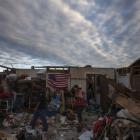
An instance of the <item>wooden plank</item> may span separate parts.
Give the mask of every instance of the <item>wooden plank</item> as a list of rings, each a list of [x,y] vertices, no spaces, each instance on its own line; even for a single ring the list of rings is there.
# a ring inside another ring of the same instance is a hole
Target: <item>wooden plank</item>
[[[62,103],[60,111],[61,109],[61,113],[63,113],[65,110],[65,103],[64,90],[61,90],[61,97]]]
[[[118,94],[115,96],[115,97],[114,101],[121,106],[126,109],[131,113],[136,116],[140,118],[140,102],[136,102],[130,98],[124,97],[126,96],[122,96]],[[114,95],[110,93],[109,96],[110,98],[114,96]]]
[[[0,133],[0,138],[6,137],[5,136],[5,132],[4,134],[1,130]]]
[[[3,138],[7,140],[17,140],[16,137],[17,134],[13,134],[5,131],[4,130],[0,130],[0,138]]]

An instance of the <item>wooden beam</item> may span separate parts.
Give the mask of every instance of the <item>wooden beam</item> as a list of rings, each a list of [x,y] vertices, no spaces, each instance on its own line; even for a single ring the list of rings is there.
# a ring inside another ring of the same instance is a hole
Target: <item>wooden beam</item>
[[[14,69],[6,66],[0,65],[0,67],[8,69]]]

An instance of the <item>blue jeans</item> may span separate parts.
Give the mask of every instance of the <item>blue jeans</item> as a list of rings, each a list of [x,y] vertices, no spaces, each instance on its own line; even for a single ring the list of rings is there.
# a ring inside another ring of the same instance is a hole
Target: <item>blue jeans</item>
[[[32,128],[35,128],[35,124],[38,118],[40,118],[43,124],[43,130],[46,131],[48,130],[48,126],[47,119],[46,117],[48,112],[47,109],[40,109],[36,111],[33,116],[31,123]]]
[[[88,106],[90,103],[91,96],[89,95],[87,95],[87,100]]]
[[[79,123],[82,121],[82,113],[84,109],[84,107],[82,106],[76,106],[76,111]]]

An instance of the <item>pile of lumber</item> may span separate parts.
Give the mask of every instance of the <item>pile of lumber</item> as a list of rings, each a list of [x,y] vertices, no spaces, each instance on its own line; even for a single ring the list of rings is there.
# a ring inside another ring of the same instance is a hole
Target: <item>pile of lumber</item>
[[[108,82],[117,92],[122,94],[130,98],[132,98],[136,100],[139,100],[140,102],[140,93],[137,91],[135,91],[131,90],[122,84],[121,83],[117,83],[113,80],[108,78],[107,80]]]
[[[115,93],[109,93],[109,97],[111,98],[118,104],[129,111],[131,113],[137,117],[140,118],[140,97],[139,99],[140,94],[136,93],[138,94],[134,94],[134,92],[133,92],[129,89],[123,85],[122,84],[114,83],[116,82],[111,79],[108,79],[108,83],[115,89]]]

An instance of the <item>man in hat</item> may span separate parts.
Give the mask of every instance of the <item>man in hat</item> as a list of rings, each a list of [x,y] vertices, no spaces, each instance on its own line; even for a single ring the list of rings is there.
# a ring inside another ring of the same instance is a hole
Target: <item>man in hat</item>
[[[74,102],[77,115],[79,123],[83,122],[82,121],[82,112],[83,112],[85,105],[86,107],[85,94],[82,89],[81,86],[79,86],[75,93],[75,101]]]

